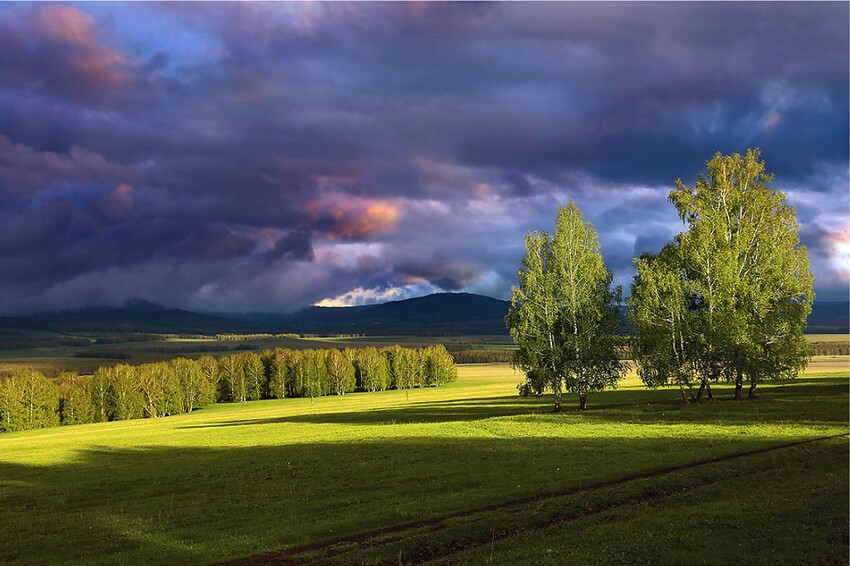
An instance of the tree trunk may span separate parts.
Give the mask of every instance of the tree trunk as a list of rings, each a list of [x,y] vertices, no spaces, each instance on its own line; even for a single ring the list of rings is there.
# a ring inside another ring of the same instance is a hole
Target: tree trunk
[[[687,395],[685,391],[684,385],[680,384],[680,390],[684,404],[689,404],[689,400]]]
[[[757,381],[754,377],[751,382],[751,386],[749,390],[748,397],[748,398],[752,399],[757,397],[756,393]]]
[[[735,389],[735,400],[739,400],[743,399],[742,389],[743,381],[743,377],[742,373],[739,369],[736,374]]]
[[[712,377],[716,378],[716,375],[712,376],[702,376],[700,386],[696,398],[697,403],[701,401],[703,395],[705,395],[707,400],[712,401],[714,400],[713,394],[711,388],[711,381]]]
[[[561,412],[561,392],[560,388],[557,388],[555,392],[554,412],[557,413]]]
[[[581,393],[579,394],[580,406],[580,411],[582,411],[586,410],[587,400],[587,393]]]
[[[702,400],[702,397],[708,385],[708,378],[704,377],[701,380],[699,389],[696,397],[696,401],[699,402]]]

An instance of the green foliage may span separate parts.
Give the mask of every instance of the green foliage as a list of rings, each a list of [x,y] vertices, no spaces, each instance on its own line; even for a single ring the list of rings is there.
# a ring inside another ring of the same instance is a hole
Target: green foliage
[[[339,395],[354,391],[356,386],[355,368],[351,361],[340,351],[336,349],[328,350],[325,359],[326,369],[329,386],[329,393]]]
[[[669,197],[688,229],[676,238],[687,293],[691,295],[697,315],[695,339],[707,376],[737,381],[736,397],[740,397],[742,376],[749,376],[752,395],[758,382],[764,379],[794,377],[807,363],[810,354],[802,334],[814,295],[807,251],[800,243],[794,208],[788,204],[785,194],[767,185],[774,179],[766,170],[758,150],[748,150],[744,156],[716,154],[707,164],[708,178],[700,175],[692,188],[678,180]]]
[[[221,389],[221,400],[235,402],[247,402],[247,384],[243,364],[243,356],[236,354],[219,357],[219,370],[221,377],[222,384]]]
[[[94,407],[90,387],[90,379],[82,378],[75,374],[63,374],[58,378],[57,383],[60,399],[59,411],[61,425],[83,424],[94,422]]]
[[[93,414],[93,422],[104,422],[109,420],[109,369],[105,366],[97,369],[89,383],[89,390],[92,398]]]
[[[242,365],[245,378],[246,396],[246,400],[259,400],[267,397],[268,383],[266,378],[265,367],[261,358],[258,354],[251,352],[247,352],[242,355]]]
[[[401,388],[400,383],[402,382],[401,371],[401,364],[402,348],[397,345],[392,345],[382,349],[381,352],[384,356],[387,362],[388,370],[388,384],[387,388]]]
[[[150,418],[157,418],[165,415],[165,395],[159,369],[155,367],[155,364],[147,364],[138,367],[137,371],[138,377],[137,385],[142,396],[144,416]]]
[[[324,356],[319,350],[306,350],[301,352],[295,370],[296,386],[299,396],[309,397],[311,398],[325,394],[325,390],[327,383],[327,372],[324,360]]]
[[[637,332],[632,341],[634,358],[638,365],[638,374],[647,386],[654,387],[670,384],[679,386],[682,396],[687,400],[686,388],[690,389],[704,367],[702,332],[695,306],[695,299],[682,264],[679,246],[668,243],[659,254],[644,254],[634,261],[636,273],[628,302],[629,321]]]
[[[193,409],[214,403],[216,399],[216,392],[215,387],[208,378],[201,364],[197,362],[183,358],[179,358],[169,362],[179,381],[181,390],[181,406],[182,412],[190,413]]]
[[[15,374],[7,381],[0,383],[0,430],[17,430],[60,424],[74,424],[145,417],[156,418],[182,413],[219,401],[243,402],[272,397],[310,397],[345,394],[356,390],[375,391],[388,388],[389,367],[385,356],[374,347],[357,350],[278,350],[227,355],[217,360],[209,355],[196,360],[179,358],[166,362],[149,363],[134,367],[125,364],[98,368],[90,378],[81,378],[75,374],[64,374],[54,381],[48,380],[40,373],[31,371]],[[396,347],[392,349],[398,367],[400,387],[407,389],[447,383],[457,376],[451,356],[442,345],[420,350]],[[32,394],[39,393],[48,396],[55,405],[48,413],[56,415],[55,422],[46,417],[34,418]],[[20,407],[29,407],[27,414]],[[38,389],[40,383],[47,388]]]
[[[395,387],[401,389],[409,389],[420,385],[421,368],[421,364],[418,351],[414,349],[400,348],[393,352],[393,366],[395,374]]]
[[[555,393],[555,411],[560,411],[562,390],[579,394],[580,408],[585,409],[588,392],[616,386],[626,371],[616,352],[616,333],[619,322],[617,307],[622,300],[619,288],[611,290],[612,274],[604,265],[595,229],[583,218],[576,204],[572,203],[559,209],[554,237],[542,232],[531,233],[526,238],[527,255],[518,274],[519,286],[512,289],[511,306],[505,321],[518,348],[515,365],[533,376],[534,380],[541,381]]]
[[[198,358],[197,362],[203,374],[205,379],[209,384],[213,397],[213,402],[224,401],[225,397],[224,385],[219,367],[219,361],[211,356],[207,355]]]
[[[143,395],[137,385],[137,375],[136,368],[125,364],[121,364],[106,369],[107,393],[107,413],[109,420],[125,420],[143,417],[145,403]]]
[[[368,392],[381,391],[388,389],[390,385],[390,367],[386,357],[374,347],[370,347],[356,350],[355,362],[360,378],[360,383],[359,387],[363,390]]]
[[[423,375],[425,376],[425,385],[432,386],[438,386],[455,381],[457,378],[457,368],[452,357],[442,344],[426,347],[421,354]]]
[[[54,385],[41,373],[30,370],[26,370],[20,374],[6,379],[0,382],[0,431],[14,431],[55,426],[59,425],[59,395]]]
[[[455,363],[459,364],[478,363],[510,363],[514,358],[516,350],[512,348],[489,348],[487,349],[469,349],[452,352],[452,356]]]
[[[155,418],[179,413],[184,411],[185,402],[183,385],[172,364],[164,362],[160,362],[152,364],[145,364],[137,367],[137,386],[143,398],[143,409],[146,417]]]
[[[293,350],[275,349],[270,357],[269,372],[269,394],[271,398],[281,399],[291,395],[292,387],[297,359],[297,355]]]

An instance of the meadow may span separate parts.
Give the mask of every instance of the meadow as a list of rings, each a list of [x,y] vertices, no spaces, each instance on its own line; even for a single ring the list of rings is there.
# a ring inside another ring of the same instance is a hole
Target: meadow
[[[580,414],[569,397],[563,414],[551,414],[551,396],[519,398],[515,387],[522,377],[504,364],[461,365],[458,381],[443,387],[402,391],[216,405],[181,416],[72,426],[0,435],[0,563],[218,563],[258,556],[254,562],[368,564],[397,563],[714,563],[844,564],[848,555],[848,356],[816,357],[804,376],[791,382],[761,385],[759,399],[734,402],[727,387],[716,387],[719,401],[683,406],[675,390],[646,390],[632,373],[619,389],[590,396],[589,410]]]
[[[177,357],[196,358],[206,355],[218,356],[246,350],[259,351],[278,348],[296,350],[313,349],[383,347],[394,345],[410,348],[420,348],[442,343],[450,352],[500,350],[514,348],[509,335],[417,336],[333,336],[327,337],[313,336],[295,337],[283,336],[230,340],[217,340],[215,336],[184,336],[145,334],[112,335],[101,333],[66,335],[39,333],[28,333],[25,339],[46,341],[45,345],[30,345],[26,347],[11,347],[18,337],[7,339],[5,344],[0,336],[0,378],[29,369],[37,370],[49,377],[55,377],[64,372],[73,372],[83,375],[92,374],[99,366],[126,363],[133,365],[169,360]],[[90,341],[87,345],[56,345],[52,341],[67,339]]]

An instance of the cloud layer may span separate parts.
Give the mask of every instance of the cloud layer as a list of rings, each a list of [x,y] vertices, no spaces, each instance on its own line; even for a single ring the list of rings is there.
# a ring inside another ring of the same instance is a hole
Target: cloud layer
[[[531,229],[551,230],[558,206],[574,200],[598,229],[606,261],[624,287],[631,281],[631,257],[658,248],[682,228],[666,197],[677,177],[691,183],[715,151],[738,152],[757,146],[798,212],[802,239],[809,249],[820,299],[846,299],[848,288],[848,6],[844,3],[446,3],[18,4],[0,6],[0,311],[7,313],[111,303],[140,298],[189,309],[287,311],[311,304],[353,304],[447,290],[507,297],[524,252],[523,236]]]

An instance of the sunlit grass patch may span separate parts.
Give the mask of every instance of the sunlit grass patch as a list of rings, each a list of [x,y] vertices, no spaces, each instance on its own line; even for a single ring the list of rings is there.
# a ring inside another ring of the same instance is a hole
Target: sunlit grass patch
[[[655,469],[793,441],[847,431],[847,372],[841,377],[805,377],[787,384],[765,385],[758,400],[734,402],[729,388],[717,387],[718,402],[682,406],[675,390],[647,391],[632,380],[618,390],[592,395],[587,413],[577,412],[575,399],[567,396],[564,414],[552,414],[552,396],[523,398],[515,393],[522,376],[503,364],[461,366],[459,381],[443,387],[401,391],[214,405],[187,415],[46,429],[0,435],[0,500],[5,520],[0,523],[0,561],[15,563],[99,562],[106,563],[148,561],[206,563],[271,551],[607,480]],[[831,362],[812,365],[815,375],[830,374]]]

